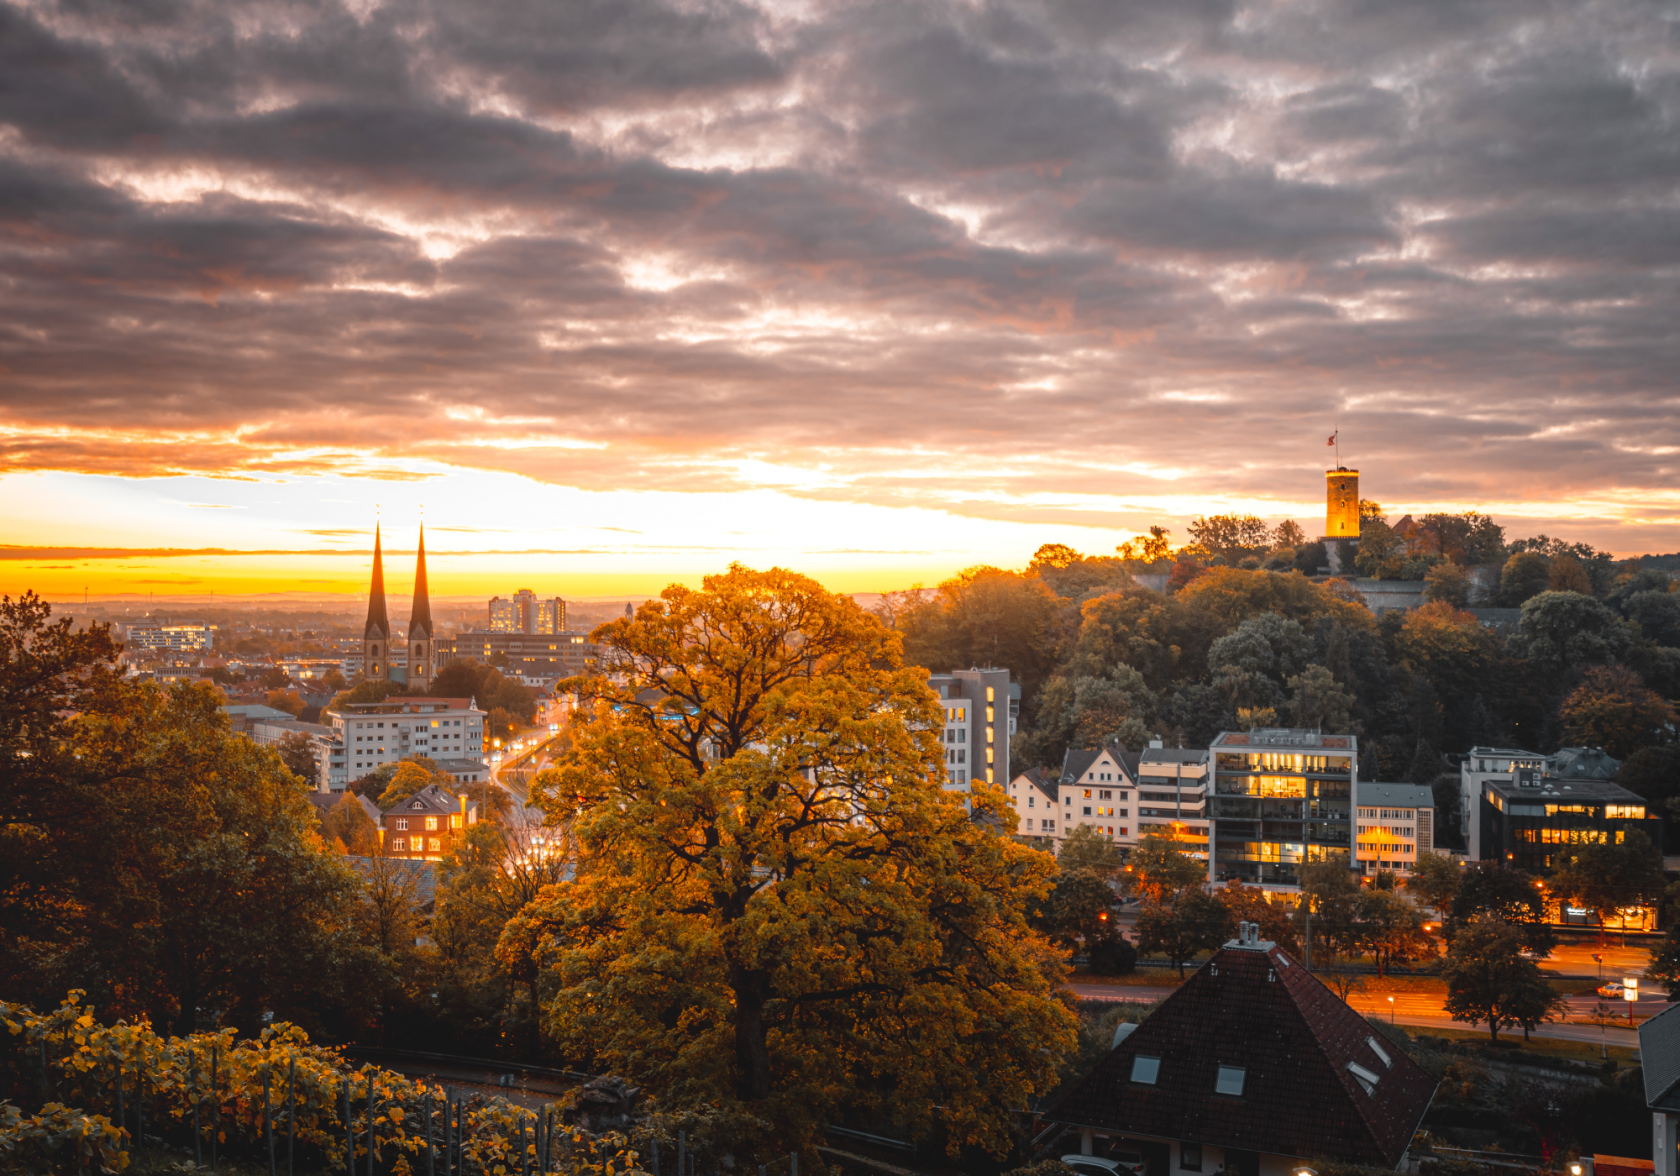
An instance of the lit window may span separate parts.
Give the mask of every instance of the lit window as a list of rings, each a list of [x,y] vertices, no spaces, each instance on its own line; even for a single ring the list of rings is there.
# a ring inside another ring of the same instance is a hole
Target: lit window
[[[1245,1069],[1239,1067],[1219,1066],[1216,1082],[1216,1092],[1223,1095],[1242,1096],[1246,1073]]]
[[[1139,1055],[1134,1057],[1131,1074],[1131,1081],[1135,1083],[1152,1085],[1156,1084],[1160,1065],[1160,1059],[1155,1057],[1147,1057]]]
[[[427,817],[425,820],[425,830],[430,831],[437,830],[439,826],[437,817]]]
[[[430,852],[441,852],[441,842],[439,838],[429,838],[428,848]]]
[[[460,829],[462,819],[460,814],[454,814],[450,816],[449,823],[451,829]]]
[[[397,838],[393,840],[392,847],[394,852],[403,852],[405,849],[405,839],[401,838]]]

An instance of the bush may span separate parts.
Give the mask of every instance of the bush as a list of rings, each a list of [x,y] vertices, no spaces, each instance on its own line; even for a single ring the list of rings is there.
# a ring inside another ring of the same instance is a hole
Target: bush
[[[1087,957],[1090,970],[1097,975],[1110,976],[1132,974],[1135,970],[1138,953],[1134,945],[1120,936],[1112,939],[1100,941],[1087,950]]]
[[[117,1173],[127,1166],[128,1155],[121,1150],[122,1132],[101,1115],[91,1116],[57,1103],[48,1103],[34,1116],[27,1116],[11,1102],[0,1101],[0,1171],[31,1174]]]

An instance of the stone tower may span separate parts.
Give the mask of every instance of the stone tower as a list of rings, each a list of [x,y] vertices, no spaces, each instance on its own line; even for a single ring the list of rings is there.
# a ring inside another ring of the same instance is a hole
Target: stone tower
[[[423,529],[423,523],[420,532],[413,600],[407,629],[408,657],[408,670],[407,685],[415,692],[430,688],[433,676],[433,623],[430,611]]]
[[[1326,506],[1327,512],[1325,538],[1358,538],[1360,533],[1358,470],[1339,468],[1326,472],[1327,485]]]
[[[389,676],[390,625],[388,620],[383,577],[381,536],[379,527],[376,523],[376,536],[367,619],[364,630],[364,677],[369,680],[386,680]]]

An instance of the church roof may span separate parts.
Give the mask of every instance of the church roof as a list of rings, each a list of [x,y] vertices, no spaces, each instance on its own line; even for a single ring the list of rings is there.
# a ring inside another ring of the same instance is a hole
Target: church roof
[[[1433,1096],[1435,1081],[1416,1063],[1284,952],[1245,927],[1247,937],[1230,941],[1105,1058],[1091,1074],[1043,1116],[1052,1122],[1280,1155],[1395,1167],[1402,1159]]]
[[[408,640],[413,640],[418,632],[423,632],[428,640],[433,637],[433,623],[430,610],[423,528],[423,523],[420,532],[413,600],[407,631]]]
[[[376,523],[376,539],[374,552],[367,618],[364,630],[364,640],[371,639],[376,633],[382,641],[389,642],[390,628],[386,607],[382,560],[382,550],[380,528]]]

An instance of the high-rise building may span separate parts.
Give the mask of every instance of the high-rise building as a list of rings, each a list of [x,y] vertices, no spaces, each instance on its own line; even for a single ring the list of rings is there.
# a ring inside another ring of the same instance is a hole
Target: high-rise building
[[[488,628],[490,632],[550,635],[565,632],[566,607],[562,598],[540,599],[529,589],[520,589],[509,598],[494,597],[488,603]]]
[[[1298,869],[1302,862],[1336,860],[1353,870],[1353,798],[1357,781],[1358,744],[1354,735],[1326,735],[1316,730],[1295,728],[1258,728],[1245,732],[1223,732],[1213,741],[1209,811],[1212,849],[1209,879],[1292,887],[1298,884]]]
[[[929,676],[929,685],[940,697],[946,715],[941,736],[946,745],[947,787],[965,791],[972,782],[999,784],[1009,781],[1009,739],[1014,729],[1018,694],[1012,690],[1007,669],[967,669]]]
[[[1358,538],[1360,534],[1358,471],[1340,468],[1326,472],[1327,485],[1325,538]]]

